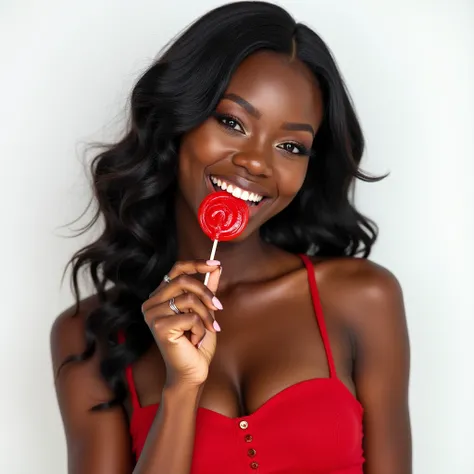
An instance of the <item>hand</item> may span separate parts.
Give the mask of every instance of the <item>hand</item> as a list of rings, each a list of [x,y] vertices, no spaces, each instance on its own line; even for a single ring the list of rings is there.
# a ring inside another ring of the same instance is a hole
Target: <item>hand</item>
[[[214,311],[223,308],[215,296],[218,286],[221,270],[219,264],[209,265],[204,261],[186,261],[176,263],[168,274],[172,282],[167,283],[163,281],[142,306],[142,312],[160,350],[166,366],[166,382],[167,386],[184,384],[199,386],[203,384],[207,378],[210,364],[216,350],[216,330],[220,331],[219,325],[215,322]],[[211,272],[207,287],[190,274]],[[169,302],[170,298],[175,298],[174,303],[182,313],[176,314],[170,307]]]

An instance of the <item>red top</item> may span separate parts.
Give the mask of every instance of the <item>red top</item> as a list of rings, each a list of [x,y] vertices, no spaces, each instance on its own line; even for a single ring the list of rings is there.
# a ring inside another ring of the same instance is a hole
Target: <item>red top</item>
[[[324,320],[312,263],[307,256],[301,255],[307,269],[314,310],[329,364],[329,377],[306,380],[293,385],[281,391],[248,416],[231,418],[202,407],[198,407],[194,451],[191,474],[310,474],[363,474],[362,423],[363,407],[337,376]],[[132,370],[130,366],[125,369],[133,407],[130,430],[136,457],[140,456],[150,428],[158,408],[158,404],[141,407],[133,381]]]

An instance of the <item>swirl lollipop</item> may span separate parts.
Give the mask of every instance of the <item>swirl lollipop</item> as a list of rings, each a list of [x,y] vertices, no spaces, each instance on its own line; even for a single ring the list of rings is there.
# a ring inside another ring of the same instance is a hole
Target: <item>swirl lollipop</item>
[[[239,199],[224,191],[209,194],[202,202],[198,211],[198,216],[200,225],[203,231],[213,242],[210,259],[213,260],[216,252],[218,241],[228,241],[234,239],[244,231],[249,219],[249,212],[248,205],[243,200]],[[210,273],[206,273],[204,284],[207,285]]]

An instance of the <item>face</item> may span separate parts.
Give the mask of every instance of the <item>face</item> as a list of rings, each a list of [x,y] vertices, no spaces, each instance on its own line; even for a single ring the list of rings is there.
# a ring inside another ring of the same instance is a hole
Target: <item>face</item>
[[[249,207],[250,218],[246,229],[237,240],[246,238],[272,217],[289,205],[300,189],[304,181],[309,161],[309,154],[314,137],[322,120],[323,112],[322,94],[316,79],[305,65],[296,59],[292,61],[285,55],[267,51],[256,53],[246,58],[235,72],[225,93],[217,106],[214,114],[203,123],[182,138],[180,149],[178,182],[181,195],[196,216],[201,202],[210,193],[224,190],[245,201]]]

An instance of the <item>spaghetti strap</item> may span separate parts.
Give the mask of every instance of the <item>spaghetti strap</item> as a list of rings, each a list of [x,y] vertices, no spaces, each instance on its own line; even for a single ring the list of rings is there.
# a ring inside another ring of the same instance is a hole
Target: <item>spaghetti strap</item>
[[[337,378],[337,375],[333,358],[326,326],[323,313],[318,289],[314,272],[313,264],[310,258],[307,255],[301,254],[299,255],[306,267],[310,289],[314,310],[322,339],[326,354],[329,368],[329,374],[330,378]]]
[[[127,365],[125,369],[125,374],[127,382],[131,400],[133,410],[139,409],[141,407],[136,389],[134,381],[132,367],[131,365]],[[125,343],[125,338],[124,334],[121,330],[118,336],[118,342],[121,344]]]

